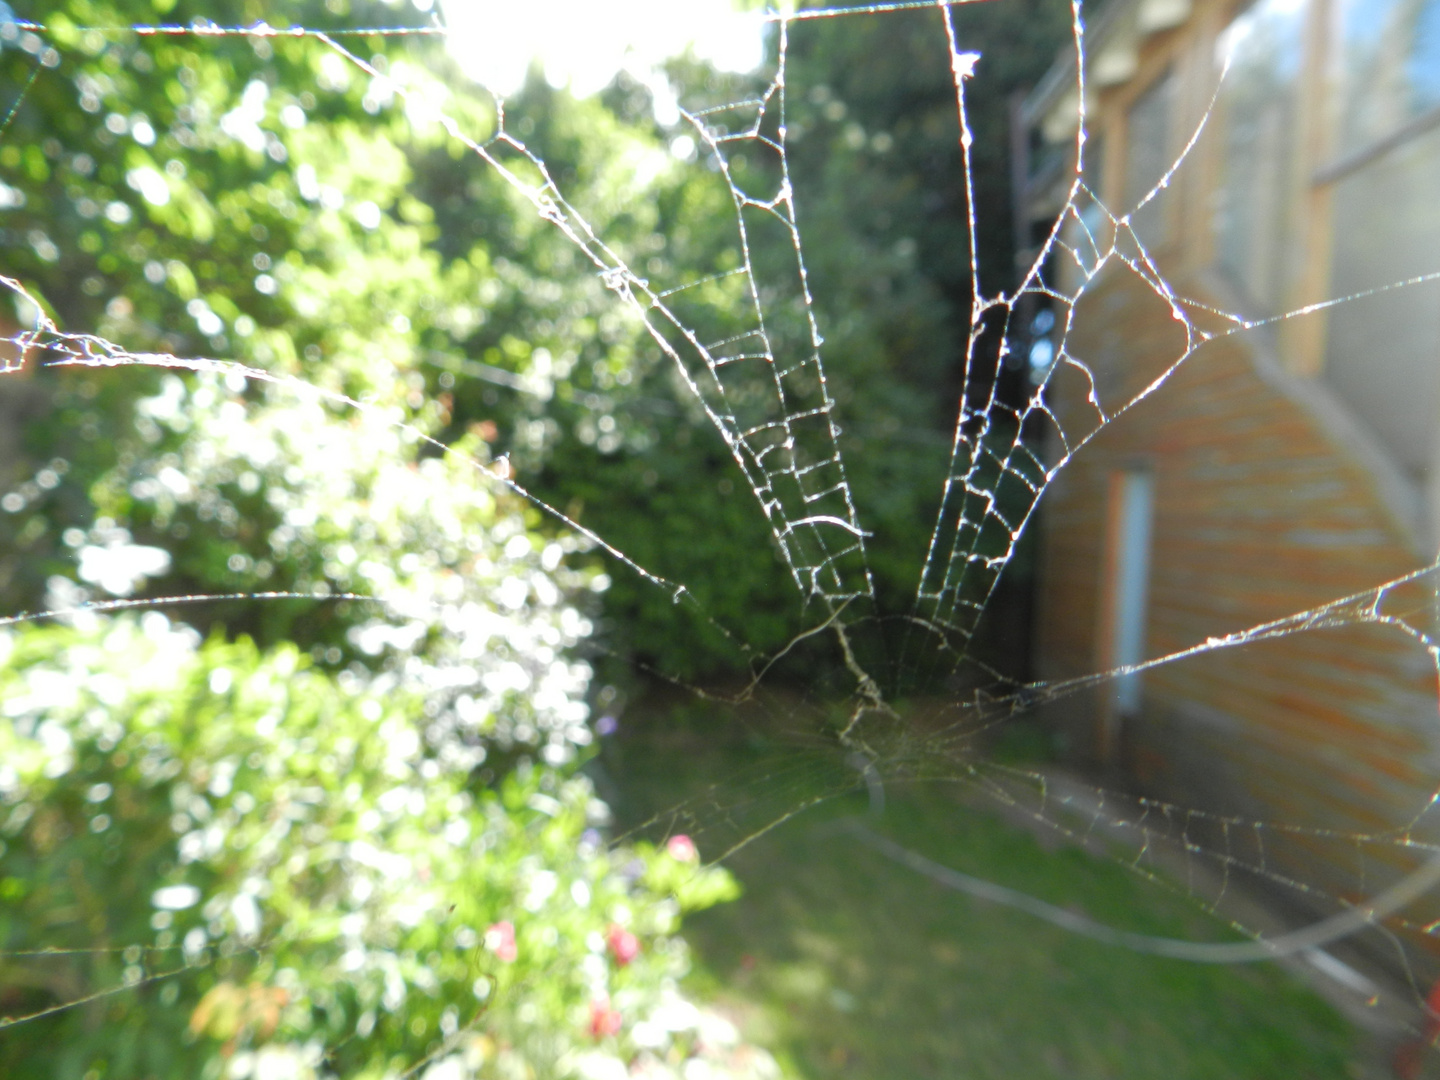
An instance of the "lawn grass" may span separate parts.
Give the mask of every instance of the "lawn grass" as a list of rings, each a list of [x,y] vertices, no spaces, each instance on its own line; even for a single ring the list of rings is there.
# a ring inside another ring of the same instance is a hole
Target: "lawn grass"
[[[776,1052],[788,1075],[805,1080],[832,1078],[1005,1078],[1178,1080],[1227,1077],[1345,1077],[1354,1074],[1355,1039],[1346,1022],[1326,1003],[1273,965],[1212,966],[1147,956],[1090,941],[1012,909],[947,889],[861,844],[844,823],[867,810],[861,795],[827,801],[736,850],[727,862],[746,890],[742,899],[690,918],[684,931],[696,954],[692,989],[730,1011],[750,1037]],[[1183,898],[1145,881],[1119,864],[1064,845],[1049,851],[1032,833],[958,800],[942,786],[890,786],[883,816],[865,821],[874,830],[956,870],[1010,886],[1124,929],[1191,939],[1225,940],[1231,931]],[[748,775],[727,816],[739,816],[769,775],[787,787],[774,806],[802,796],[784,765],[768,765],[766,748],[703,737],[692,721],[689,733],[648,729],[610,750],[608,770],[623,812],[648,813],[715,783],[714,813],[726,805],[724,776]]]

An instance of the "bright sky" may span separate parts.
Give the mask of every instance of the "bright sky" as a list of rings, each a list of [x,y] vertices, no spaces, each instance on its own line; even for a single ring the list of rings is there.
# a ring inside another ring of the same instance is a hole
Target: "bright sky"
[[[503,95],[518,90],[533,59],[538,61],[551,85],[568,87],[580,97],[603,89],[624,68],[657,90],[655,71],[662,62],[692,47],[696,56],[722,70],[740,72],[753,70],[762,62],[763,21],[759,13],[738,13],[730,0],[441,0],[444,18],[451,31],[451,48],[466,72],[489,89]],[[657,100],[657,113],[673,111],[673,97],[669,104]],[[664,123],[670,117],[656,115]]]

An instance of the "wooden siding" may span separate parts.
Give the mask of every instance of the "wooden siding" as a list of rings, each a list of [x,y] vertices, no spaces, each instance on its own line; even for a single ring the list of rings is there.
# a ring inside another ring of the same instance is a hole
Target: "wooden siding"
[[[1367,590],[1411,571],[1421,562],[1378,494],[1375,479],[1313,413],[1257,368],[1253,343],[1238,335],[1210,341],[1179,364],[1157,391],[1114,419],[1061,472],[1043,501],[1037,636],[1037,674],[1050,681],[1094,673],[1104,662],[1099,634],[1107,486],[1114,473],[1142,462],[1155,476],[1155,509],[1145,653],[1162,657]],[[1353,624],[1312,629],[1192,656],[1145,672],[1143,712],[1121,732],[1120,761],[1131,785],[1150,795],[1211,813],[1265,822],[1267,869],[1310,884],[1326,895],[1357,898],[1371,893],[1415,861],[1389,843],[1363,844],[1353,834],[1403,831],[1426,810],[1440,774],[1436,673],[1428,655],[1413,639],[1393,627]],[[1093,369],[1100,405],[1111,416],[1184,353],[1180,325],[1143,282],[1122,267],[1093,283],[1074,322],[1069,349]],[[1081,757],[1094,754],[1106,692],[1102,688],[1058,702],[1052,710]],[[1096,421],[1082,379],[1073,376],[1055,389],[1055,405],[1069,433],[1094,429]],[[1434,590],[1417,588],[1391,602],[1414,613],[1434,609]],[[1287,831],[1291,827],[1340,830],[1342,838]],[[1439,902],[1409,918],[1440,918]],[[1440,836],[1422,817],[1415,835]]]

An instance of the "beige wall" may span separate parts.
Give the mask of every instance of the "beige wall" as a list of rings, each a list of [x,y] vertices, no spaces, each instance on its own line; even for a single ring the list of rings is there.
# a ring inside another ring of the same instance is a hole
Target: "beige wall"
[[[1066,680],[1103,670],[1107,494],[1116,472],[1142,463],[1154,476],[1155,506],[1145,647],[1147,658],[1166,656],[1358,593],[1414,570],[1423,560],[1379,494],[1373,475],[1290,389],[1300,381],[1264,362],[1262,331],[1251,331],[1205,343],[1175,367],[1159,390],[1104,427],[1060,473],[1042,503],[1036,673],[1046,680]],[[1177,660],[1145,673],[1142,712],[1123,724],[1112,765],[1137,789],[1193,810],[1273,825],[1342,830],[1340,840],[1266,829],[1270,870],[1316,884],[1326,895],[1358,898],[1407,864],[1387,840],[1358,854],[1354,834],[1401,828],[1425,808],[1440,771],[1436,673],[1428,653],[1396,629],[1353,625],[1311,630]],[[1102,403],[1112,413],[1185,352],[1178,324],[1146,284],[1120,267],[1091,283],[1068,345],[1092,369]],[[1049,706],[1079,759],[1103,759],[1107,684]],[[1056,408],[1072,433],[1095,425],[1080,379],[1055,384]],[[1434,586],[1397,591],[1386,603],[1418,625],[1433,619]],[[1227,826],[1202,817],[1196,827],[1218,845]]]

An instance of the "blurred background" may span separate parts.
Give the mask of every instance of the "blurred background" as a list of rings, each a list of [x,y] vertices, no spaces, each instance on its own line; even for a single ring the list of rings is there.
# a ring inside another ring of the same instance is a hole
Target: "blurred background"
[[[42,11],[0,5],[0,323],[7,338],[0,397],[0,1073],[60,1077],[1244,1077],[1429,1075],[1434,904],[1364,906],[1432,863],[1435,724],[1433,145],[1438,124],[1434,3],[1109,0],[1077,13],[1057,0],[771,11],[716,2],[577,4],[69,0]],[[1195,963],[1154,942],[1236,945],[1359,909],[1361,929],[1256,964]]]

